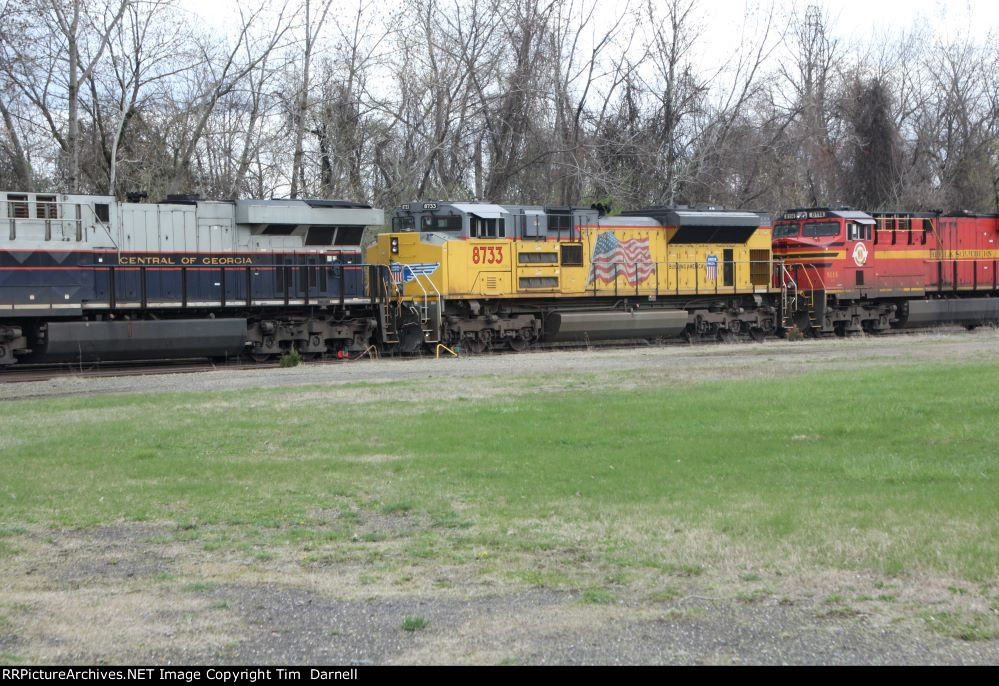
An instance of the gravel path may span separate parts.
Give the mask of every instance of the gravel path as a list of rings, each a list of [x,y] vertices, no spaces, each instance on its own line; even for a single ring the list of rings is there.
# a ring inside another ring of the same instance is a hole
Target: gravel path
[[[973,332],[943,333],[799,341],[793,342],[772,340],[762,343],[596,349],[589,351],[554,351],[435,359],[429,358],[389,359],[311,364],[289,369],[237,369],[161,375],[88,378],[67,372],[67,376],[40,382],[0,383],[0,400],[107,393],[224,391],[313,385],[376,384],[397,381],[435,381],[452,386],[454,379],[524,377],[570,373],[607,375],[619,372],[687,373],[701,372],[712,378],[732,376],[769,376],[791,374],[813,369],[859,369],[867,366],[905,362],[966,359],[999,361],[999,329],[980,329]]]
[[[224,655],[205,654],[205,659],[255,664],[393,664],[487,663],[546,664],[994,664],[997,659],[996,645],[966,644],[940,638],[915,637],[893,629],[873,626],[865,619],[830,617],[822,607],[767,605],[748,606],[699,599],[662,606],[628,603],[598,607],[581,605],[577,594],[534,591],[513,595],[496,595],[467,599],[406,598],[337,602],[298,590],[275,587],[223,587],[214,594],[261,629],[258,634]],[[400,618],[414,615],[427,619],[426,629],[408,632],[401,629]]]

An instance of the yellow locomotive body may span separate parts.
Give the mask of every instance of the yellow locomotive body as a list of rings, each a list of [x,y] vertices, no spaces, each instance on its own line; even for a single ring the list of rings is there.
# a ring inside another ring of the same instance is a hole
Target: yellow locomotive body
[[[776,324],[768,295],[779,291],[772,287],[771,229],[768,216],[753,213],[679,208],[653,208],[620,216],[603,216],[593,209],[434,202],[406,204],[395,211],[392,232],[382,234],[368,252],[368,262],[390,264],[400,300],[420,315],[424,342],[464,340],[473,350],[503,339],[516,349],[541,338],[551,340],[644,337],[770,333]]]

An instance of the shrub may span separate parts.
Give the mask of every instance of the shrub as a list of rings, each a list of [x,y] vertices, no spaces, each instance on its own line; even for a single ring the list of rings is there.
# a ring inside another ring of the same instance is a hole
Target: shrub
[[[298,366],[302,360],[300,353],[296,349],[292,349],[280,358],[280,366],[283,368],[288,368]]]

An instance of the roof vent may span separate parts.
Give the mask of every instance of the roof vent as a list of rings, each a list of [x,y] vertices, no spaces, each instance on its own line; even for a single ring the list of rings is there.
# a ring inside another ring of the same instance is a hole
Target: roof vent
[[[193,205],[197,203],[200,199],[200,196],[196,194],[169,194],[162,202],[162,204],[170,204]]]

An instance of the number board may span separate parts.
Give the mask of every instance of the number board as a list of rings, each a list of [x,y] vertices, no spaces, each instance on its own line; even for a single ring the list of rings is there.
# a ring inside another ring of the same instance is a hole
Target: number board
[[[811,210],[809,211],[798,211],[786,212],[781,218],[785,220],[819,219],[829,217],[831,215],[825,210]]]
[[[504,257],[503,246],[474,246],[472,252],[472,260],[473,264],[502,264]]]

